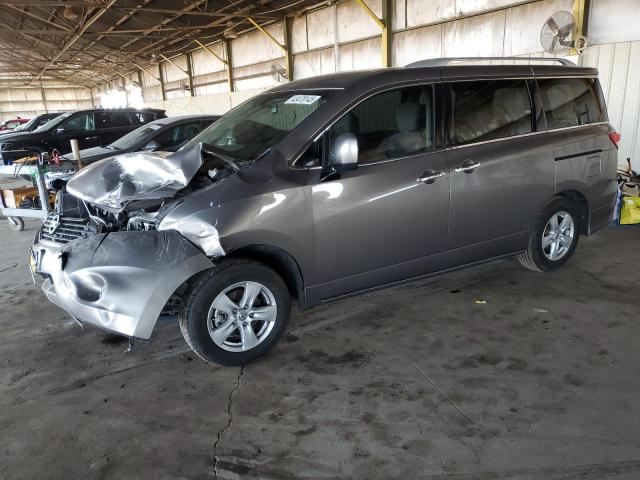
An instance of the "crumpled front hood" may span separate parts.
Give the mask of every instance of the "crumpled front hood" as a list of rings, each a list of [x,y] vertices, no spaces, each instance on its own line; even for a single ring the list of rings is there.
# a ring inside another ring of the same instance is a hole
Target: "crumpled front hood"
[[[73,176],[67,185],[67,192],[83,200],[109,209],[121,211],[129,201],[143,199],[160,199],[174,196],[176,192],[186,187],[195,175],[202,164],[201,144],[190,149],[171,154],[167,152],[135,152],[102,159],[86,167]]]

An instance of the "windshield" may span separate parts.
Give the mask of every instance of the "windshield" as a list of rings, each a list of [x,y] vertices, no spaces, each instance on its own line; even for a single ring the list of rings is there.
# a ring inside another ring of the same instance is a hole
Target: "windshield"
[[[38,116],[33,118],[27,122],[17,127],[16,127],[15,131],[27,131],[31,129],[31,127],[37,123],[40,117],[39,118]]]
[[[134,147],[134,145],[153,132],[159,130],[163,125],[152,122],[136,129],[125,135],[107,146],[107,148],[122,150]]]
[[[35,132],[41,132],[46,131],[55,126],[59,123],[64,119],[71,115],[71,112],[66,112],[50,120],[35,130]]]
[[[329,98],[336,92],[331,90],[306,91],[294,91],[267,93],[256,96],[227,113],[216,122],[189,141],[182,149],[187,149],[199,143],[209,144],[227,152],[229,156],[241,161],[248,161],[256,158],[296,127],[313,113]]]

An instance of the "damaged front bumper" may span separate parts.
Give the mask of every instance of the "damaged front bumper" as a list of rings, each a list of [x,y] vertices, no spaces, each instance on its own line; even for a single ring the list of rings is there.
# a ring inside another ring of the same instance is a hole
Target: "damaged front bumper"
[[[45,278],[42,288],[47,298],[79,321],[90,324],[127,336],[148,339],[164,306],[179,286],[194,275],[213,266],[212,261],[195,246],[174,230],[162,231],[126,231],[95,235],[72,242],[63,246],[41,242],[35,244],[32,248],[32,263],[34,270]]]

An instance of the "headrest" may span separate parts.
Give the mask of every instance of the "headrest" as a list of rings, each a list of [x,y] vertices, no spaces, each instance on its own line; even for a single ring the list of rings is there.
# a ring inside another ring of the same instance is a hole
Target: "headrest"
[[[398,130],[406,132],[414,132],[419,130],[424,127],[425,107],[417,103],[401,103],[396,110],[396,125]]]
[[[528,96],[521,88],[505,88],[496,90],[493,98],[492,109],[493,116],[499,119],[504,119],[508,121],[514,121],[530,114],[530,108]]]
[[[333,130],[336,136],[346,133],[352,133],[357,135],[359,132],[359,122],[357,117],[352,113],[347,113],[333,125]]]
[[[571,102],[576,96],[572,90],[568,85],[559,83],[560,84],[555,84],[548,87],[546,94],[550,110],[555,110],[562,106]]]

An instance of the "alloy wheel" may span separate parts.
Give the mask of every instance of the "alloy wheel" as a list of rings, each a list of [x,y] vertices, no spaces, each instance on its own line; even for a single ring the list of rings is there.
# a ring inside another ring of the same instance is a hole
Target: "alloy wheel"
[[[255,347],[267,338],[273,329],[277,316],[277,306],[275,298],[270,289],[261,283],[252,281],[244,281],[232,285],[224,289],[214,300],[209,309],[207,320],[207,326],[209,334],[216,345],[228,351],[235,352],[247,351]]]
[[[542,246],[543,252],[546,258],[552,261],[557,261],[564,257],[570,249],[575,237],[575,223],[571,215],[566,211],[560,211],[553,214],[547,223],[543,231],[542,238]]]

